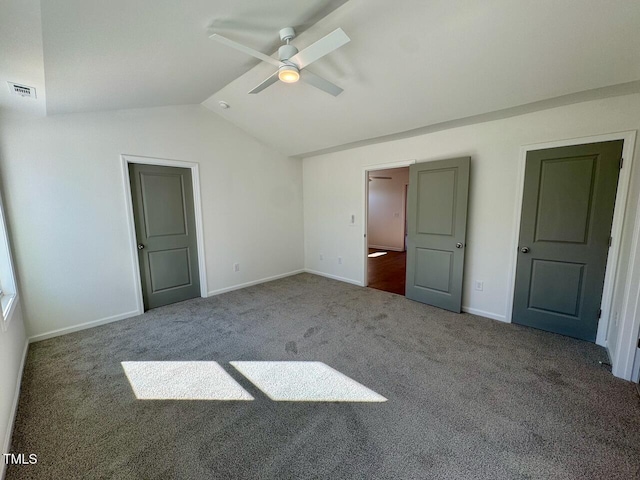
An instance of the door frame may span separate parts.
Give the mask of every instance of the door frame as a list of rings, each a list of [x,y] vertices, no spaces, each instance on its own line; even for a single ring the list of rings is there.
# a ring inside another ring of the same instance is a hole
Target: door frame
[[[129,242],[134,284],[136,288],[136,294],[138,314],[144,313],[144,308],[137,242],[129,172],[129,164],[140,164],[183,168],[190,169],[192,180],[196,236],[198,257],[200,289],[200,296],[204,298],[208,297],[206,266],[204,248],[203,221],[202,216],[200,182],[199,177],[199,163],[126,154],[120,154],[121,160],[126,212],[129,234]]]
[[[406,252],[407,250],[408,228],[408,193],[409,183],[405,183],[403,191],[404,196],[403,201],[403,218],[404,222],[403,229],[403,251]]]
[[[625,219],[635,144],[636,130],[568,139],[557,141],[524,145],[520,147],[520,152],[516,187],[514,229],[512,235],[512,253],[510,263],[509,291],[507,295],[506,312],[506,321],[511,323],[512,319],[518,251],[519,235],[521,224],[521,213],[525,176],[526,154],[531,151],[560,147],[619,140],[623,140],[623,153],[624,163],[619,175],[614,210],[614,214],[611,233],[613,239],[606,266],[602,302],[602,314],[598,324],[596,344],[606,347],[607,334],[610,319],[615,280],[617,272],[621,245],[623,224]],[[636,221],[636,227],[633,237],[633,246],[638,242],[638,224],[639,217]],[[622,314],[627,308],[628,300],[626,291]],[[621,335],[624,332],[621,324]]]
[[[368,230],[368,207],[369,185],[368,178],[370,172],[375,171],[406,167],[416,163],[417,159],[410,159],[396,162],[386,163],[364,166],[362,170],[363,186],[363,219],[362,223],[363,227],[362,234],[363,244],[362,242],[361,258],[364,258],[363,265],[362,276],[360,284],[366,288],[368,285],[368,240],[367,236]]]

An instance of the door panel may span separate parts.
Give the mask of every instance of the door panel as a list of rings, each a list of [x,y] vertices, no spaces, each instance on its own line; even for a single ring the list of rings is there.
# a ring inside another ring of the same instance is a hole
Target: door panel
[[[622,140],[534,151],[527,153],[513,315],[513,322],[595,342],[601,301],[622,149]]]
[[[188,169],[137,164],[130,164],[129,169],[137,239],[139,246],[139,260],[144,306],[144,310],[200,296],[199,275],[191,171]]]
[[[172,288],[181,287],[190,284],[191,278],[191,271],[189,259],[189,249],[185,248],[151,252],[148,255],[148,260],[150,271],[151,290],[155,293]]]
[[[453,256],[452,252],[435,250],[423,248],[416,248],[416,267],[415,282],[415,286],[446,293],[451,293],[451,273],[453,262]]]
[[[529,308],[577,317],[579,312],[580,299],[582,295],[582,290],[585,265],[562,262],[539,260],[533,260],[529,303]]]
[[[461,305],[468,190],[470,157],[432,162],[417,163],[411,166],[407,211],[408,228],[407,245],[407,265],[406,296],[411,299],[457,312],[461,312]]]
[[[144,172],[140,172],[140,180],[144,210],[145,227],[147,238],[169,235],[186,235],[186,200],[183,185],[183,176]]]
[[[418,189],[417,212],[418,218],[417,233],[422,234],[445,235],[451,236],[454,232],[455,214],[454,210],[455,200],[456,168],[436,171],[425,171],[419,172],[417,185]]]
[[[589,157],[577,157],[543,161],[540,178],[540,184],[539,203],[536,214],[536,241],[545,241],[575,243],[586,243],[589,216],[595,176],[596,157]]]

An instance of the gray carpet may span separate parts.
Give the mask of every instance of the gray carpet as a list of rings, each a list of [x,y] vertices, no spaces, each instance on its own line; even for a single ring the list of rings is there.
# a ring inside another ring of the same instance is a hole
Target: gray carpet
[[[604,349],[585,342],[466,314],[457,315],[423,305],[390,293],[357,287],[308,274],[304,274],[206,299],[197,299],[153,310],[139,317],[34,344],[30,347],[11,450],[39,454],[37,466],[10,466],[7,479],[394,479],[640,478],[640,406],[634,385],[615,378],[597,362],[606,359]],[[314,360],[323,362],[389,399],[383,403],[304,403],[271,401],[227,363],[235,360]],[[138,360],[213,360],[218,362],[256,399],[252,401],[137,401],[119,362]]]

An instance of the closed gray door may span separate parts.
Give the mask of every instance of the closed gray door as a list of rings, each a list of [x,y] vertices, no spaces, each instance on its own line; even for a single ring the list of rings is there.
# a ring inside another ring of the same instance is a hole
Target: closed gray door
[[[459,313],[461,308],[466,228],[468,188],[469,181],[470,157],[411,164],[407,211],[408,218],[406,293],[407,298]]]
[[[512,322],[594,342],[596,338],[614,208],[623,141],[599,143],[532,151],[527,154]]]
[[[190,169],[137,164],[129,164],[130,180],[138,248],[143,297],[145,310],[172,303],[200,296],[199,273],[192,184]]]

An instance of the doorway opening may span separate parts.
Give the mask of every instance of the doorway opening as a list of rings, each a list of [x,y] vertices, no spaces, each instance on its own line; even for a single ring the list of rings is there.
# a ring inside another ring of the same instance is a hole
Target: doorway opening
[[[127,155],[121,155],[126,209],[129,228],[133,279],[136,290],[139,315],[151,308],[196,297],[207,297],[207,286],[200,193],[199,170],[196,163]]]
[[[389,169],[368,171],[367,216],[367,283],[369,287],[405,296],[406,271],[407,197],[409,178],[409,166]]]

